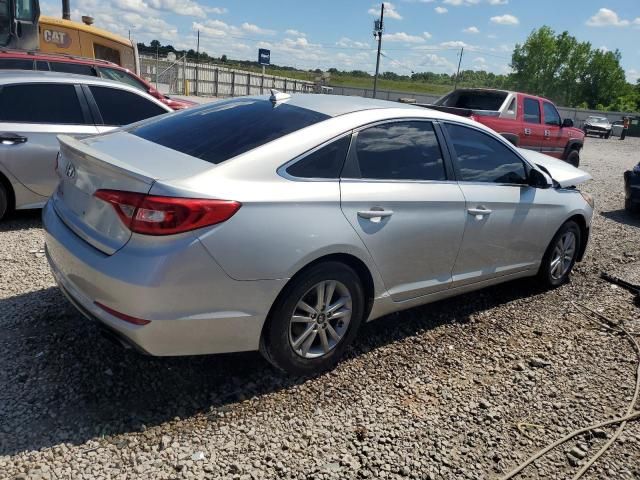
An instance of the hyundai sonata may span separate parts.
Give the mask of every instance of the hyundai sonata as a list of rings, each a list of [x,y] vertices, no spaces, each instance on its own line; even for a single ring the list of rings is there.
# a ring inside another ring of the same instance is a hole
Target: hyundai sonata
[[[81,140],[60,136],[61,152],[58,162],[59,186],[43,211],[48,259],[60,288],[83,314],[98,321],[122,342],[153,355],[183,355],[259,350],[276,366],[295,375],[327,369],[336,362],[356,336],[361,323],[401,310],[520,277],[536,276],[542,285],[560,286],[585,252],[593,210],[592,198],[574,187],[590,178],[585,172],[539,153],[517,149],[496,133],[470,120],[421,107],[361,98],[317,95],[288,95],[275,92],[270,96],[246,97],[220,101],[128,126],[121,130]]]

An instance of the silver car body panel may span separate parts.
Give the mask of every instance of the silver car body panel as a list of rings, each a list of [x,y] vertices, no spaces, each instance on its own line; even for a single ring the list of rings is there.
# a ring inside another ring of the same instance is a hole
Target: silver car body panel
[[[162,355],[250,350],[257,348],[266,316],[288,280],[310,263],[331,255],[348,256],[364,265],[371,275],[373,303],[368,319],[538,272],[541,259],[554,233],[568,218],[579,214],[589,227],[593,211],[577,190],[554,188],[540,189],[519,185],[478,184],[452,181],[427,182],[297,179],[282,174],[281,166],[322,144],[365,125],[393,119],[425,119],[454,122],[485,130],[536,169],[535,162],[481,124],[437,111],[380,102],[372,103],[369,110],[358,110],[364,101],[358,98],[349,114],[349,99],[329,98],[324,108],[336,116],[275,140],[216,165],[195,159],[131,136],[125,130],[77,142],[77,151],[94,150],[86,157],[88,170],[104,168],[99,165],[110,162],[142,175],[149,194],[234,200],[243,204],[239,211],[223,224],[169,237],[150,237],[134,234],[114,248],[95,242],[94,232],[83,242],[58,204],[65,202],[55,194],[43,213],[49,257],[58,282],[92,317],[98,318],[151,353]],[[134,317],[153,320],[148,326],[132,326],[95,306],[95,300]],[[321,96],[292,95],[292,105],[325,104]],[[379,208],[394,211],[390,217],[362,219],[357,212]],[[479,207],[493,210],[488,217],[468,212]]]
[[[573,166],[566,162],[535,151],[518,148],[517,149],[524,158],[532,164],[543,167],[559,185],[564,188],[573,187],[586,182],[592,179],[591,175],[584,171]]]
[[[0,170],[9,180],[14,191],[16,209],[39,208],[53,192],[59,180],[55,171],[56,156],[59,150],[57,135],[70,135],[82,137],[114,130],[117,127],[91,124],[79,125],[27,123],[15,122],[0,122],[0,132],[10,132],[27,137],[26,143],[6,144],[0,143]],[[1,71],[0,76],[0,86],[29,83],[34,84],[43,83],[106,86],[130,92],[149,100],[168,112],[173,112],[167,106],[136,88],[122,83],[93,77],[52,72],[24,71]]]

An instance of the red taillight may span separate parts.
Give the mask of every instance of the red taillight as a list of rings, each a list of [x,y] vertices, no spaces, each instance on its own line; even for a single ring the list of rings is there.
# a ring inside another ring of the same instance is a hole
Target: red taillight
[[[101,303],[97,301],[93,303],[108,313],[124,321],[137,325],[146,325],[152,322],[151,321],[130,316],[117,311],[110,308]]]
[[[123,223],[133,232],[148,235],[168,235],[180,233],[224,222],[233,216],[242,205],[235,201],[156,196],[139,193],[114,190],[97,190],[93,196],[112,204]]]

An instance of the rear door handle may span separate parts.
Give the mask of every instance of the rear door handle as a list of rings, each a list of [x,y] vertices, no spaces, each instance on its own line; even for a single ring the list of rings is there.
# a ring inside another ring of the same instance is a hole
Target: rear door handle
[[[369,219],[375,222],[380,222],[381,218],[388,217],[392,216],[394,212],[391,210],[368,210],[364,211],[358,211],[357,214],[360,218]]]
[[[470,215],[478,216],[481,217],[485,215],[490,215],[492,212],[492,210],[483,208],[470,208],[467,210]]]
[[[0,136],[0,142],[4,145],[11,145],[16,144],[27,143],[28,137],[23,136],[13,133],[2,133]]]

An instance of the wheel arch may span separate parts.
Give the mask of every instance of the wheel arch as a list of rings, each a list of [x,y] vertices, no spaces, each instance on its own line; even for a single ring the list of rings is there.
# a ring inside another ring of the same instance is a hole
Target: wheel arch
[[[582,148],[583,148],[584,144],[583,140],[579,139],[570,139],[565,147],[565,149],[563,155],[563,159],[565,159],[566,160],[568,156],[571,152],[575,150],[579,152]]]
[[[7,210],[7,214],[11,213],[15,208],[15,192],[11,183],[4,173],[0,170],[0,183],[5,189],[7,193],[7,203],[8,201]]]
[[[580,214],[575,214],[566,221],[573,221],[579,225],[581,237],[580,247],[577,258],[577,261],[582,261],[585,253],[588,242],[589,234],[589,228],[587,224],[586,220],[584,216]]]

